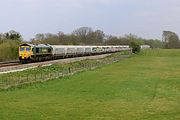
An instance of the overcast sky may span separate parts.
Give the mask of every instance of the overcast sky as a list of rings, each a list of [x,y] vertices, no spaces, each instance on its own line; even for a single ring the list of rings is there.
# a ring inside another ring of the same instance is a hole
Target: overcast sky
[[[34,37],[38,33],[57,33],[58,31],[62,31],[66,33],[71,33],[75,29],[84,26],[91,27],[94,29],[99,29],[103,30],[106,34],[110,34],[120,36],[131,33],[139,36],[145,38],[161,39],[163,29],[173,31],[179,34],[180,32],[180,0],[0,0],[0,32],[3,33],[13,29],[19,32],[23,35],[23,38],[27,40]]]

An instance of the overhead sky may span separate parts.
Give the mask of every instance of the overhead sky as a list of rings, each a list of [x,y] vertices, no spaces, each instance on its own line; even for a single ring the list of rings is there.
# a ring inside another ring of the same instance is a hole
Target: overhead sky
[[[77,28],[86,26],[87,27],[91,27],[94,29],[99,29],[103,30],[106,34],[110,34],[118,36],[122,36],[130,33],[135,34],[141,37],[146,38],[161,39],[163,29],[164,30],[169,30],[180,34],[180,0],[0,0],[0,32],[2,33],[6,32],[10,30],[14,30],[20,32],[25,40],[32,38],[38,33],[57,33],[58,31],[62,31],[65,33],[70,33]]]

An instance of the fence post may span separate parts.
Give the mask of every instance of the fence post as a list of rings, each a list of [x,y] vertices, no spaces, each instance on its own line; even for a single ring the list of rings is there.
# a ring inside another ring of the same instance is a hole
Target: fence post
[[[85,70],[85,65],[86,64],[82,63],[82,69]]]
[[[4,79],[2,75],[2,79],[0,85],[0,89],[3,89],[3,83]]]
[[[29,78],[28,77],[28,73],[26,76],[26,80],[28,83]]]
[[[18,85],[21,80],[20,74],[19,76],[19,81],[17,80],[16,84]]]
[[[8,81],[10,76],[9,75],[6,79],[6,86],[4,87],[8,87]]]
[[[40,75],[41,75],[41,81],[42,79],[42,71]]]
[[[62,76],[64,77],[66,73],[66,69],[64,67],[62,71]]]
[[[71,72],[72,74],[74,70],[72,69],[74,69],[72,64],[71,68]]]
[[[71,68],[69,66],[68,71],[70,74],[71,72]]]
[[[35,72],[35,81],[37,81],[37,74]]]

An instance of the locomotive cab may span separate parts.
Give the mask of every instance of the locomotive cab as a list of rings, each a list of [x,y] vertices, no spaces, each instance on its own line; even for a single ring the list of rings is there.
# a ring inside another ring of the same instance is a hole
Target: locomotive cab
[[[33,55],[33,51],[32,48],[33,50],[33,45],[29,44],[22,44],[21,46],[20,44],[19,51],[19,59],[21,63],[23,63],[27,62],[31,60],[31,56]]]
[[[50,45],[46,44],[40,44],[36,45],[28,44],[22,44],[21,46],[20,44],[19,51],[19,59],[21,63],[25,63],[39,61],[49,60],[52,59],[52,49],[53,49]]]

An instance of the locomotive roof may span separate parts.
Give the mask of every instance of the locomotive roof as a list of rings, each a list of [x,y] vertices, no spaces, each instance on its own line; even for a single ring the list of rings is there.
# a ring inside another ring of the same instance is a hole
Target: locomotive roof
[[[35,45],[35,47],[51,47],[51,45],[47,44],[37,44],[39,45]]]
[[[38,47],[53,47],[51,45],[47,44],[38,44],[34,45],[34,44],[25,43],[20,45],[21,46],[25,46]]]
[[[21,46],[29,46],[34,47],[34,45],[33,44],[25,43],[20,45]]]

